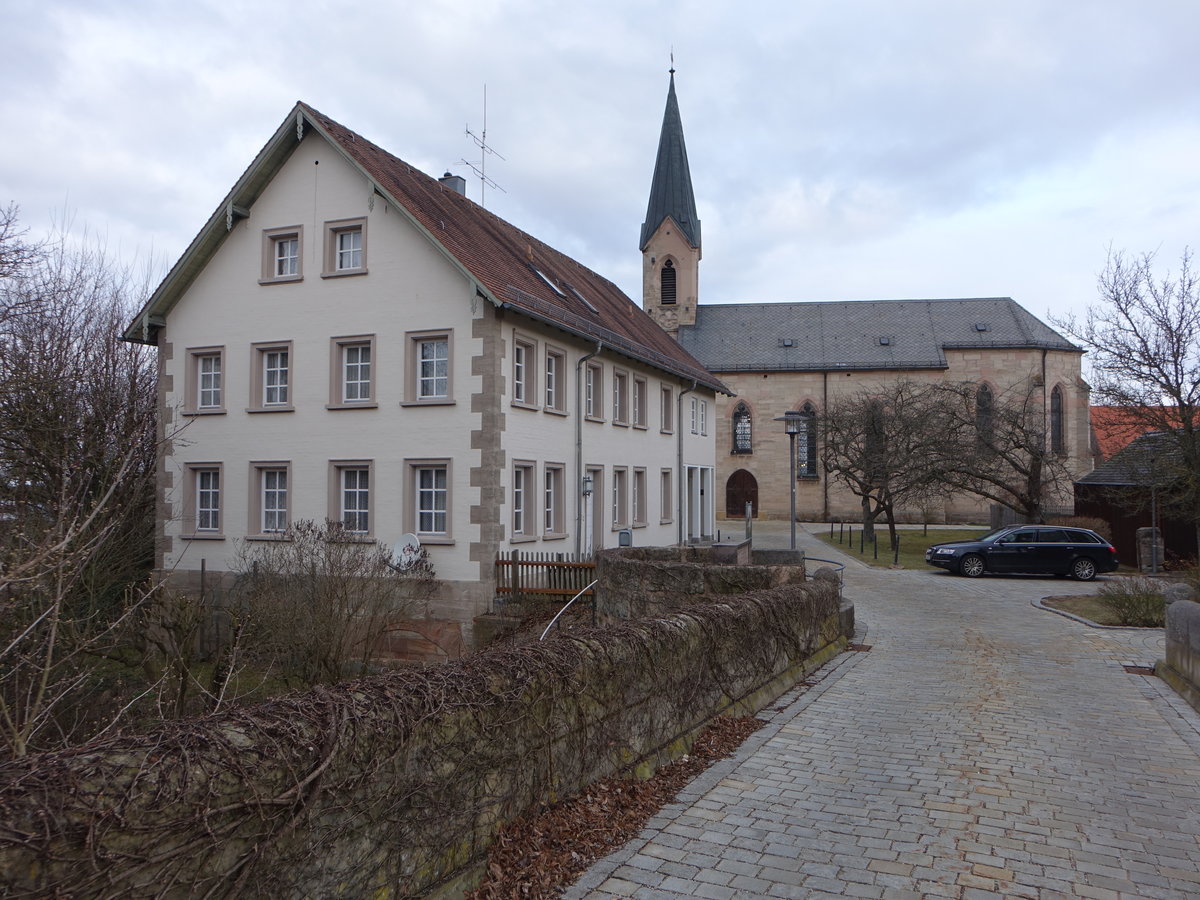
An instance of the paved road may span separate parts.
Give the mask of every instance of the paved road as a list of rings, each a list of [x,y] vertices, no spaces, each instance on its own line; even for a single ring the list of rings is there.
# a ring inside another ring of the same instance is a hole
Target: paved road
[[[1167,898],[1200,897],[1200,718],[1156,678],[1126,673],[1121,663],[1151,664],[1161,653],[1161,632],[1095,629],[1030,605],[1041,596],[1094,590],[1077,582],[1031,577],[963,579],[932,571],[878,571],[851,563],[844,587],[857,606],[858,638],[872,649],[843,654],[763,714],[768,721],[736,754],[703,774],[635,840],[597,864],[564,896],[569,898],[894,897]],[[813,555],[832,556],[805,536]],[[759,531],[756,543],[779,540]]]

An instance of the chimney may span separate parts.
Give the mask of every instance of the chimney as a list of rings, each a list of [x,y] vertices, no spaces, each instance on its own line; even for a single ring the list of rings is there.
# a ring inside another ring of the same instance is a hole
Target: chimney
[[[466,192],[466,181],[464,177],[452,174],[448,170],[439,180],[440,183],[460,194],[465,196]]]

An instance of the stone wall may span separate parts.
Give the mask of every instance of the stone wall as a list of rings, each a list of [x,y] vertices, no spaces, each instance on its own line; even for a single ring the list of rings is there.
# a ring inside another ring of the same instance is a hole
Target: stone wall
[[[1169,604],[1166,610],[1166,660],[1160,660],[1156,666],[1156,674],[1162,678],[1196,710],[1200,712],[1200,604],[1189,600],[1178,600]]]
[[[738,595],[785,585],[804,584],[806,577],[803,556],[796,557],[791,551],[768,564],[719,564],[723,557],[721,546],[677,546],[661,548],[624,548],[605,550],[596,554],[596,619],[602,623],[642,617],[653,617],[684,609],[709,597]],[[752,555],[762,561],[760,550]]]
[[[0,764],[0,895],[95,897],[346,897],[457,896],[479,875],[488,844],[499,825],[534,805],[573,793],[600,777],[631,768],[640,775],[687,750],[695,733],[716,713],[745,714],[760,709],[844,646],[834,586],[794,583],[705,603],[698,599],[674,615],[564,633],[534,646],[484,651],[439,667],[403,671],[289,696],[227,714],[169,723],[153,734],[112,738],[65,752]]]

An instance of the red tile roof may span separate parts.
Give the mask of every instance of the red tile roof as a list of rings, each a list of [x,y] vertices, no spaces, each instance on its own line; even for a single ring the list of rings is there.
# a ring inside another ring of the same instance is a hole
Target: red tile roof
[[[1099,461],[1109,460],[1141,434],[1155,430],[1154,426],[1148,425],[1127,407],[1115,406],[1091,406],[1090,411],[1095,453]]]
[[[297,107],[337,146],[375,180],[379,188],[405,210],[502,305],[577,334],[604,342],[607,347],[727,393],[723,384],[671,338],[612,282],[502,219],[436,179],[425,174],[304,103]],[[537,274],[541,271],[553,286]]]

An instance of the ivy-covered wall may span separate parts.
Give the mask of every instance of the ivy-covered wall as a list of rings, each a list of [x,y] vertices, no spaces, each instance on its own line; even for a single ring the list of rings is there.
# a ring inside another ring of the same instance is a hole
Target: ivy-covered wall
[[[152,734],[113,738],[69,751],[15,760],[0,768],[0,896],[143,897],[233,896],[390,898],[417,894],[454,896],[476,875],[497,825],[537,803],[572,794],[594,780],[630,766],[642,774],[687,750],[692,735],[714,714],[755,712],[843,647],[836,585],[809,581],[692,605],[669,616],[568,632],[528,647],[484,651],[443,666],[400,672],[285,697],[213,717],[170,723]]]

